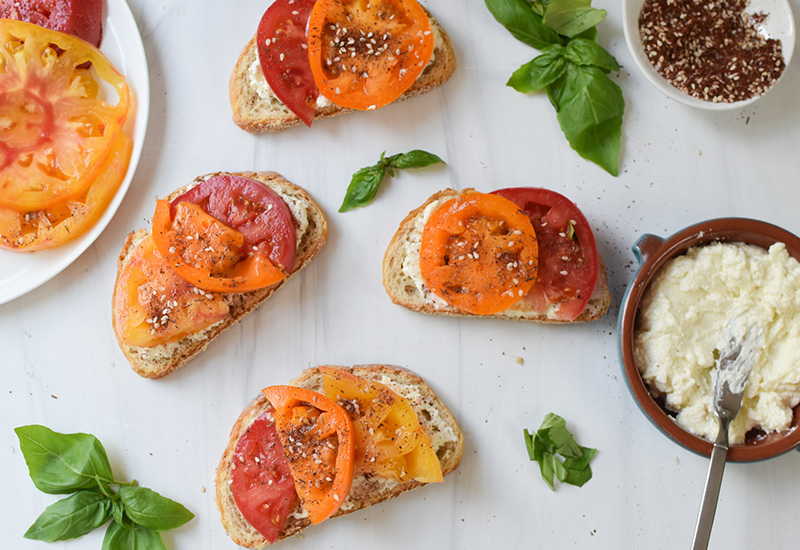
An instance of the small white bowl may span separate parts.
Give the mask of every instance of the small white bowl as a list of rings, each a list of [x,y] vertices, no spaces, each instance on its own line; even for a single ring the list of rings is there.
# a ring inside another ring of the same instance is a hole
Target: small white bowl
[[[764,96],[774,85],[763,94],[735,102],[715,102],[700,100],[682,92],[659,74],[646,55],[639,33],[639,16],[645,0],[624,0],[624,31],[627,44],[635,62],[651,84],[668,97],[686,105],[711,110],[727,110],[740,108],[749,105]],[[759,33],[766,37],[780,39],[785,66],[781,78],[788,68],[795,46],[795,26],[792,12],[787,0],[752,0],[745,11],[749,13],[763,13],[769,15],[759,27]]]

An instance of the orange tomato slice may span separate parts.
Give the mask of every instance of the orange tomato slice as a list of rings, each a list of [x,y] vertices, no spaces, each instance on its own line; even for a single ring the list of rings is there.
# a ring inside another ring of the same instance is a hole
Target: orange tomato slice
[[[125,80],[98,49],[78,38],[21,21],[0,20],[0,207],[23,212],[41,211],[82,194],[99,176],[111,155],[130,109],[130,93]],[[113,105],[100,97],[100,86],[94,75],[116,92],[119,100]],[[91,63],[91,69],[84,68],[87,62]]]
[[[344,502],[349,492],[354,472],[354,437],[352,424],[345,410],[333,401],[318,392],[293,386],[270,386],[262,391],[275,409],[274,415],[277,431],[289,463],[298,496],[311,521],[316,525],[334,514]]]
[[[421,425],[415,411],[405,399],[383,384],[356,376],[351,373],[331,367],[320,367],[325,394],[344,408],[352,418],[355,435],[355,473],[367,473],[404,482],[412,479],[426,483],[443,481],[441,465],[427,435]]]
[[[111,154],[96,180],[82,193],[63,202],[37,211],[22,213],[12,209],[0,207],[0,247],[19,252],[29,252],[56,247],[66,243],[80,236],[93,226],[102,215],[114,197],[127,172],[132,150],[132,141],[125,134],[119,133],[116,138]]]
[[[420,251],[420,268],[423,279],[430,289],[449,304],[469,313],[487,315],[506,309],[522,298],[530,289],[536,280],[538,264],[538,247],[534,229],[528,216],[509,200],[499,196],[469,191],[448,201],[435,210],[424,227]]]
[[[242,234],[224,224],[206,212],[197,203],[179,202],[173,219],[170,203],[165,200],[158,200],[154,215],[152,234],[158,251],[176,273],[193,285],[204,290],[214,292],[242,292],[264,288],[283,280],[286,276],[279,268],[272,264],[266,255],[257,250],[251,255],[244,254],[242,250],[244,239]]]
[[[422,72],[430,59],[434,48],[434,37],[429,18],[423,8],[414,0],[317,0],[311,13],[308,26],[308,53],[311,69],[317,86],[323,95],[339,106],[360,110],[376,109],[394,101],[408,89]]]

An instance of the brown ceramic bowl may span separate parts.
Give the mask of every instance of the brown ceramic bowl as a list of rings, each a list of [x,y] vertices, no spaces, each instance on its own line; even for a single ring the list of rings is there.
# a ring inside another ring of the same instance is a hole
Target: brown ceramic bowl
[[[683,446],[697,453],[709,456],[714,444],[689,432],[678,425],[670,414],[651,394],[635,363],[633,344],[639,306],[646,290],[662,267],[671,259],[684,253],[691,247],[718,241],[725,242],[744,242],[767,249],[776,242],[784,242],[789,254],[800,261],[800,238],[779,227],[760,221],[741,218],[721,218],[707,221],[688,227],[665,240],[650,234],[643,235],[633,246],[633,252],[641,265],[629,284],[621,305],[618,323],[619,353],[626,382],[636,402],[645,415],[667,436]],[[791,428],[783,432],[766,435],[749,434],[746,443],[730,446],[727,457],[729,461],[745,462],[762,460],[782,454],[800,445],[800,405],[794,408],[794,415]]]

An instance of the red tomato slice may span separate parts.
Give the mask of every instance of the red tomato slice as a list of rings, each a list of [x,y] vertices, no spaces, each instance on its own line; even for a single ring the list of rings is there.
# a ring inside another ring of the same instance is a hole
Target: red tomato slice
[[[360,110],[372,110],[392,102],[405,92],[422,72],[430,59],[434,48],[434,37],[429,18],[423,8],[414,0],[317,0],[312,11],[308,27],[308,50],[310,65],[318,88],[323,95],[340,106]]]
[[[249,524],[254,528],[271,544],[276,541],[288,515],[294,507],[298,499],[290,467],[277,432],[272,414],[274,409],[270,409],[258,417],[237,442],[233,457],[231,490],[238,508]]]
[[[293,268],[296,255],[296,230],[293,217],[288,206],[276,192],[258,181],[240,176],[219,174],[211,177],[171,202],[173,209],[181,202],[188,202],[198,204],[209,214],[229,227],[243,234],[244,238],[244,248],[268,257],[272,263],[279,265],[288,271]]]
[[[99,48],[102,37],[102,24],[103,4],[102,0],[0,0],[0,18],[20,20],[30,22],[49,29],[55,30],[76,36]]]
[[[575,204],[559,193],[541,188],[509,188],[492,192],[512,201],[527,213],[535,229],[539,246],[539,272],[535,283],[526,296],[526,300],[539,312],[547,312],[550,306],[555,305],[553,313],[558,320],[572,321],[583,311],[590,299],[597,282],[599,269],[599,257],[593,232],[587,220]]]
[[[262,70],[269,85],[276,96],[309,127],[311,126],[319,93],[310,67],[307,48],[306,29],[315,0],[276,0],[267,10],[260,21],[256,37],[258,55]]]

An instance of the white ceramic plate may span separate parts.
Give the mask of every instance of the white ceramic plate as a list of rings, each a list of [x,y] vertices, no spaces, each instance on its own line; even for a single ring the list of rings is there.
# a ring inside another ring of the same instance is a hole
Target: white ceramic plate
[[[58,248],[30,253],[17,253],[0,250],[0,304],[5,303],[34,289],[58,274],[82,254],[96,239],[105,228],[118,208],[128,189],[142,151],[149,111],[149,77],[144,47],[137,25],[125,0],[107,0],[101,49],[118,70],[125,75],[131,89],[135,114],[130,129],[133,140],[133,149],[128,171],[116,195],[104,214],[92,228],[79,238]]]

